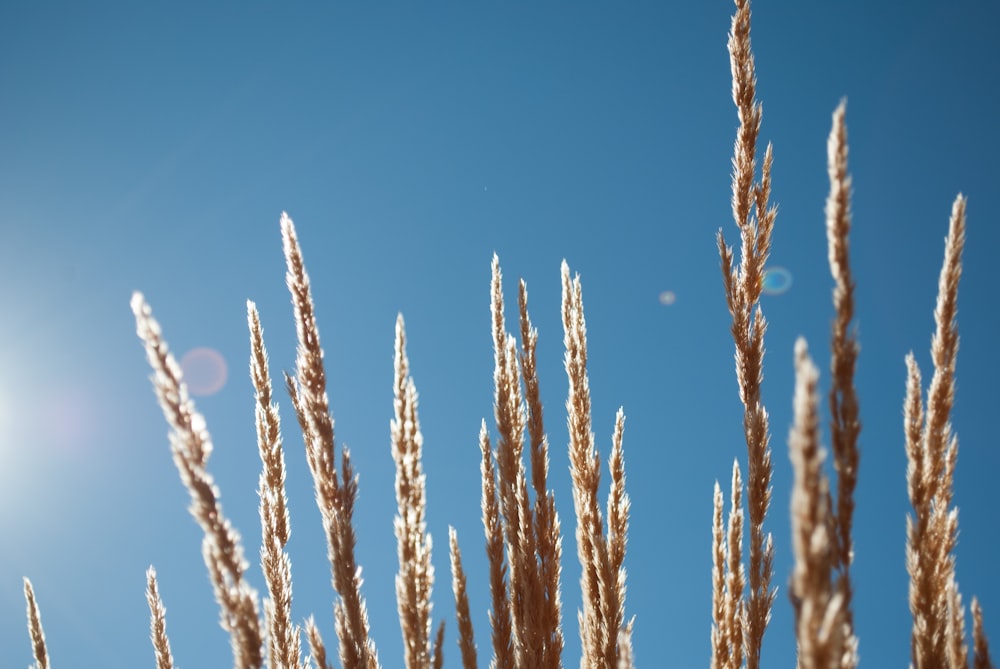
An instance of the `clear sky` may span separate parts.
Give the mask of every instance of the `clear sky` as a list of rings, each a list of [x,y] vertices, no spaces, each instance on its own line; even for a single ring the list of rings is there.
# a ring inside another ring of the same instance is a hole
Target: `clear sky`
[[[221,352],[230,374],[219,391],[196,400],[217,445],[211,464],[227,513],[241,532],[259,590],[256,454],[244,300],[258,302],[275,376],[293,366],[294,336],[277,220],[284,209],[295,219],[315,293],[339,441],[351,446],[361,478],[357,548],[375,638],[384,667],[403,666],[394,589],[393,470],[389,446],[394,318],[404,313],[420,407],[436,571],[435,618],[448,620],[446,666],[459,666],[447,554],[447,526],[456,526],[465,556],[482,667],[490,657],[486,568],[479,514],[478,423],[492,416],[492,360],[488,300],[490,258],[499,253],[511,305],[518,276],[528,281],[552,457],[552,481],[564,530],[565,665],[577,666],[579,587],[567,466],[559,270],[562,258],[583,278],[596,435],[606,456],[616,409],[624,405],[627,484],[633,501],[626,614],[636,616],[634,643],[639,666],[707,667],[709,656],[712,486],[746,457],[715,233],[738,240],[730,211],[730,159],[736,126],[725,41],[733,5],[720,0],[679,3],[158,3],[2,3],[0,11],[0,665],[23,666],[30,661],[21,578],[34,582],[54,664],[61,666],[152,667],[143,571],[157,566],[176,661],[183,667],[227,666],[231,657],[200,553],[200,531],[188,512],[128,303],[133,290],[143,290],[177,355],[204,346]],[[769,327],[763,395],[772,423],[777,601],[763,652],[768,666],[792,666],[795,651],[786,582],[790,573],[788,428],[791,422],[793,341],[806,335],[826,385],[831,307],[824,224],[826,140],[834,107],[846,95],[854,192],[852,248],[862,349],[857,376],[864,424],[855,539],[856,620],[865,667],[907,666],[910,622],[904,554],[906,494],[902,423],[905,353],[914,350],[928,380],[932,313],[950,206],[958,191],[968,195],[968,243],[959,303],[961,342],[954,424],[960,440],[956,501],[961,511],[957,570],[965,600],[980,597],[994,645],[1000,648],[1000,585],[995,570],[998,375],[996,272],[1000,85],[1000,4],[985,0],[811,3],[757,0],[752,21],[765,139],[774,143],[773,194],[780,207],[771,260],[794,277],[788,292],[763,298]],[[314,614],[332,646],[332,598],[324,542],[298,430],[284,391],[279,391],[289,471],[295,618]]]

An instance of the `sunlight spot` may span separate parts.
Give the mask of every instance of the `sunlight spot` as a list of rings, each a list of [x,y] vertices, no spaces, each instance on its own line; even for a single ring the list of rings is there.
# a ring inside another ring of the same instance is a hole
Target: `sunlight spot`
[[[3,389],[0,389],[0,449],[2,449],[13,433],[13,422],[14,412],[10,398],[5,395]]]
[[[66,452],[86,452],[96,432],[96,410],[93,398],[86,389],[79,387],[64,387],[47,394],[41,428],[54,445]]]
[[[661,305],[668,306],[673,305],[676,301],[676,295],[673,291],[667,290],[663,290],[659,295],[659,301]]]
[[[787,292],[790,288],[792,284],[792,276],[789,270],[776,266],[765,269],[762,279],[762,289],[765,294],[772,295],[778,295]]]
[[[199,347],[190,350],[184,354],[180,361],[184,381],[192,395],[201,396],[206,396],[214,394],[221,390],[227,381],[227,365],[221,354],[213,348]]]

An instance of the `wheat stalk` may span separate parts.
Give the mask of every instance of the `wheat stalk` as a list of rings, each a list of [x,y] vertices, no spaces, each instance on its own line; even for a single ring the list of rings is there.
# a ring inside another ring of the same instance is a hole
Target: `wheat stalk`
[[[499,510],[503,518],[504,538],[508,554],[509,582],[509,603],[511,618],[511,641],[516,664],[523,667],[527,658],[541,658],[543,654],[543,637],[538,632],[537,612],[542,590],[536,565],[536,548],[527,489],[527,476],[523,458],[526,417],[514,339],[506,330],[503,310],[502,279],[498,259],[495,254],[492,261],[491,300],[492,330],[494,348],[494,411],[498,436],[496,443],[496,461]]]
[[[148,360],[154,372],[152,379],[161,407],[171,428],[170,437],[172,453],[181,478],[191,497],[190,511],[204,531],[202,552],[221,611],[221,624],[230,634],[235,666],[239,669],[256,669],[262,666],[262,643],[256,593],[243,578],[247,568],[239,535],[224,515],[219,500],[219,493],[206,466],[213,447],[203,417],[197,412],[183,381],[180,368],[162,337],[160,328],[142,294],[134,293],[131,303],[137,326],[137,333],[144,344]]]
[[[939,284],[935,314],[936,328],[931,347],[934,370],[925,405],[922,399],[919,368],[911,352],[907,357],[907,391],[904,406],[904,426],[908,464],[908,489],[914,514],[907,517],[907,568],[910,575],[910,607],[913,618],[911,656],[915,669],[935,667],[966,667],[969,652],[965,644],[964,609],[955,574],[955,549],[958,527],[957,509],[952,506],[954,473],[959,443],[951,428],[950,415],[954,401],[955,371],[958,347],[957,310],[958,287],[962,269],[961,256],[965,239],[965,198],[960,194],[953,204]],[[974,637],[974,652],[978,653],[979,643]]]
[[[964,239],[964,201],[960,196],[956,201],[948,235],[935,315],[937,328],[931,345],[935,369],[926,407],[922,401],[920,371],[912,353],[907,356],[908,375],[907,396],[904,411],[907,440],[908,488],[915,515],[907,519],[907,565],[910,576],[910,606],[913,619],[911,651],[915,669],[950,666],[948,654],[948,629],[951,618],[947,589],[953,575],[951,553],[954,543],[957,517],[951,509],[951,481],[957,446],[948,421],[953,398],[953,375],[958,340],[955,320],[958,280],[961,271],[960,254]]]
[[[850,267],[849,250],[851,179],[847,171],[847,153],[846,102],[842,102],[833,113],[832,127],[828,140],[828,170],[830,190],[826,205],[826,220],[829,265],[835,282],[833,294],[835,317],[832,329],[831,364],[832,385],[829,393],[830,423],[834,467],[837,474],[837,494],[836,507],[830,506],[834,531],[833,569],[837,574],[837,590],[841,597],[844,629],[842,669],[854,669],[858,663],[858,641],[854,629],[852,605],[853,595],[850,567],[853,561],[853,542],[852,538],[854,499],[859,459],[858,442],[861,427],[854,376],[859,347],[855,332],[849,330],[854,311],[854,284]]]
[[[832,330],[831,366],[833,381],[829,396],[834,463],[837,474],[837,499],[834,505],[828,479],[822,470],[825,455],[820,445],[818,414],[818,375],[803,339],[796,342],[795,359],[796,375],[795,422],[788,440],[794,473],[792,517],[795,562],[790,593],[795,610],[799,666],[805,668],[853,669],[859,663],[851,609],[852,591],[849,568],[853,559],[852,526],[858,459],[857,443],[860,427],[854,377],[858,346],[855,335],[848,330],[854,311],[854,286],[849,262],[850,200],[850,178],[847,172],[846,105],[842,102],[834,112],[828,143],[828,172],[831,189],[825,206],[829,264],[835,283],[833,294],[835,317]]]
[[[528,315],[526,284],[519,282],[519,315],[522,349],[518,357],[514,338],[505,331],[502,279],[498,258],[494,255],[492,266],[491,301],[495,393],[494,412],[499,436],[495,454],[484,421],[480,431],[483,518],[493,606],[490,615],[494,653],[490,667],[559,668],[564,641],[560,627],[559,577],[561,552],[560,527],[552,491],[547,489],[548,443],[544,430],[535,355],[537,335]],[[631,624],[624,626],[625,571],[624,562],[630,501],[626,492],[622,445],[624,414],[618,410],[610,459],[611,487],[607,501],[608,527],[606,537],[597,496],[599,464],[590,429],[590,404],[586,373],[586,340],[579,277],[570,282],[567,265],[563,263],[563,313],[566,347],[566,366],[570,381],[571,470],[578,521],[578,551],[583,569],[584,609],[580,614],[584,652],[581,666],[617,667],[621,656],[620,631],[631,633]],[[456,541],[452,533],[452,568],[464,666],[475,666],[475,655],[467,620],[464,579]],[[530,440],[531,482],[536,501],[531,505],[524,462],[525,432]]]
[[[613,586],[614,597],[609,597],[609,623],[614,625],[618,635],[627,628],[626,636],[630,645],[632,621],[623,627],[626,589],[626,573],[624,562],[627,543],[629,517],[631,506],[631,500],[625,489],[626,482],[623,445],[625,418],[623,407],[619,407],[616,413],[614,429],[612,435],[612,447],[608,462],[608,467],[611,479],[606,506],[608,524],[606,538],[610,576]],[[627,662],[631,666],[631,658]]]
[[[35,597],[33,587],[29,579],[24,578],[23,583],[27,609],[28,629],[32,644],[33,652],[37,669],[50,669],[49,661],[44,632],[41,621],[39,609]]]
[[[159,594],[158,585],[154,568],[150,567],[147,571],[147,601],[150,609],[151,619],[150,623],[151,633],[151,640],[153,644],[158,669],[173,669],[174,665],[168,637],[166,633],[166,622],[165,617],[166,611]]]
[[[759,182],[755,182],[757,141],[762,111],[755,97],[756,77],[750,38],[750,0],[737,0],[728,41],[733,88],[732,92],[740,123],[734,147],[732,184],[732,212],[741,236],[741,259],[738,268],[734,266],[733,250],[725,244],[721,230],[717,235],[727,305],[732,317],[731,330],[736,348],[736,374],[744,410],[743,426],[748,453],[747,499],[750,529],[749,582],[742,635],[748,669],[759,669],[762,640],[776,593],[771,587],[774,551],[771,536],[764,532],[763,525],[770,502],[772,467],[767,413],[760,396],[766,322],[759,305],[765,266],[769,252],[776,209],[769,205],[772,156],[770,143],[766,148]],[[721,655],[722,651],[713,651],[713,656]]]
[[[745,618],[745,604],[743,595],[745,586],[745,574],[742,558],[742,542],[744,523],[744,515],[742,505],[742,482],[738,461],[734,460],[731,481],[731,504],[727,523],[723,525],[724,498],[717,480],[714,487],[713,538],[713,594],[712,603],[713,626],[711,636],[712,655],[710,665],[714,669],[741,669],[744,657],[743,634],[743,622]]]
[[[250,374],[255,393],[255,423],[262,468],[259,483],[260,511],[262,532],[261,564],[269,595],[264,604],[268,644],[268,669],[296,669],[303,666],[301,654],[301,636],[299,628],[291,622],[292,587],[290,559],[285,549],[290,536],[290,528],[285,487],[285,463],[280,431],[280,419],[277,406],[272,400],[272,385],[259,315],[254,302],[248,301],[247,308],[251,347]]]
[[[486,551],[489,564],[489,578],[492,607],[490,611],[491,635],[494,652],[490,665],[492,669],[515,669],[517,665],[512,639],[510,603],[507,587],[507,568],[504,549],[504,531],[497,496],[496,467],[485,421],[481,423],[479,443],[482,457],[481,466],[482,496],[482,518],[486,540]]]
[[[518,356],[514,338],[506,331],[501,272],[497,255],[493,255],[491,279],[491,329],[494,346],[494,412],[498,435],[494,454],[484,421],[480,433],[483,520],[487,541],[493,609],[490,614],[494,654],[491,666],[554,669],[561,666],[563,638],[560,626],[559,584],[561,551],[560,527],[553,494],[547,487],[548,453],[536,367],[537,330],[532,326],[527,307],[527,289],[523,280],[519,284],[519,319],[522,349]],[[530,442],[531,484],[535,494],[534,504],[530,502],[524,456],[526,431]],[[476,662],[469,643],[462,640],[463,662]],[[453,573],[456,566],[457,544],[453,549]]]
[[[349,450],[342,447],[339,475],[335,459],[334,422],[329,407],[323,356],[309,281],[292,220],[284,212],[280,221],[287,268],[287,285],[292,296],[298,341],[295,378],[286,374],[286,382],[306,446],[307,459],[314,482],[317,503],[323,520],[334,587],[340,598],[335,607],[335,625],[339,643],[339,654],[344,669],[379,669],[376,647],[370,635],[366,605],[360,590],[362,582],[354,551],[356,537],[352,522],[358,482],[351,466]]]
[[[632,625],[630,624],[619,632],[618,638],[619,658],[615,669],[635,669],[632,644],[631,641]]]
[[[712,616],[710,669],[728,669],[732,666],[729,660],[730,650],[733,646],[730,639],[732,633],[727,623],[726,608],[727,599],[725,586],[726,572],[726,544],[724,540],[725,527],[723,522],[724,498],[717,479],[714,485],[712,527]]]
[[[450,560],[453,579],[452,584],[456,607],[456,615],[459,633],[458,643],[462,657],[463,669],[478,669],[477,656],[474,633],[469,607],[466,576],[462,566],[461,555],[458,543],[457,534],[453,527],[449,527]]]
[[[582,288],[578,274],[571,279],[568,266],[564,260],[561,269],[563,289],[562,296],[566,371],[569,383],[567,404],[570,464],[574,503],[577,520],[577,549],[582,571],[581,580],[583,607],[578,615],[582,645],[581,668],[602,667],[614,669],[619,661],[619,632],[623,629],[625,589],[624,574],[617,557],[619,551],[624,552],[624,542],[627,525],[628,504],[612,504],[615,515],[608,518],[610,533],[605,537],[598,495],[600,479],[600,465],[591,428],[591,405],[587,367],[586,329],[582,297]],[[609,500],[623,496],[624,472],[613,475]],[[620,410],[615,427],[613,452],[620,449],[624,417]]]
[[[313,616],[309,616],[305,623],[305,629],[311,656],[311,664],[314,669],[332,669],[332,665],[328,664],[327,657],[326,648],[321,635],[317,627]]]
[[[994,665],[990,656],[988,642],[983,627],[982,611],[977,599],[974,596],[971,603],[971,611],[974,623],[973,632],[973,646],[974,652],[973,669],[994,669]]]
[[[800,337],[795,344],[795,362],[796,380],[794,406],[794,423],[788,441],[794,473],[792,500],[792,533],[795,563],[791,584],[791,593],[795,607],[798,666],[802,669],[838,669],[843,661],[846,624],[845,596],[833,589],[832,578],[837,557],[836,522],[830,507],[829,483],[822,469],[825,456],[820,445],[818,409],[818,371],[809,356],[805,340]]]
[[[432,607],[430,598],[434,575],[431,559],[431,538],[426,531],[425,513],[426,507],[425,478],[422,468],[422,439],[417,411],[417,394],[414,382],[409,373],[404,322],[401,314],[396,319],[395,341],[394,419],[391,424],[392,455],[396,466],[396,479],[395,483],[398,512],[394,522],[400,567],[396,579],[397,603],[405,650],[405,664],[408,669],[430,669],[435,654],[430,641]],[[436,654],[440,656],[440,644]]]
[[[537,627],[536,635],[540,640],[542,652],[535,666],[539,669],[560,669],[564,640],[561,627],[560,580],[561,564],[561,531],[553,492],[547,488],[548,464],[548,441],[545,432],[536,361],[537,330],[532,326],[528,311],[528,296],[526,284],[522,279],[519,283],[519,315],[522,349],[519,359],[525,392],[527,423],[530,441],[532,480],[535,497],[532,516],[537,562],[536,580],[540,586],[535,600]]]

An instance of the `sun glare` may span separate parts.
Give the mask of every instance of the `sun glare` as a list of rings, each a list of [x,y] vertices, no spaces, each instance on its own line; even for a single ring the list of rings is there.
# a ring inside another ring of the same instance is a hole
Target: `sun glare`
[[[13,412],[9,399],[4,389],[0,387],[0,450],[5,452],[8,448],[8,440],[10,437],[10,428]]]
[[[8,532],[12,524],[25,515],[16,511],[24,508],[15,502],[25,493],[24,486],[25,478],[23,468],[25,459],[22,440],[18,430],[17,417],[18,413],[13,394],[6,388],[0,386],[0,528]]]

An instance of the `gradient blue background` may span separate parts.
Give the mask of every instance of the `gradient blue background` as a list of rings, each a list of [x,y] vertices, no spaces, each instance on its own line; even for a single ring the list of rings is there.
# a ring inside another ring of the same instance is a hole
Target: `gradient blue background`
[[[714,233],[738,240],[729,209],[730,159],[736,125],[725,44],[732,6],[722,2],[551,3],[3,3],[0,12],[0,665],[22,666],[30,661],[21,576],[34,580],[53,662],[59,666],[152,667],[143,573],[150,563],[158,568],[175,658],[180,667],[226,666],[232,660],[200,554],[200,530],[189,516],[128,304],[132,290],[144,291],[175,353],[206,345],[223,352],[231,372],[223,391],[197,401],[217,445],[211,464],[228,514],[241,531],[259,590],[256,456],[244,300],[259,304],[275,376],[293,367],[294,335],[277,224],[282,209],[296,220],[317,302],[339,441],[352,447],[361,480],[358,551],[374,636],[385,668],[403,666],[395,598],[393,465],[389,455],[393,321],[404,312],[425,440],[429,529],[435,539],[435,618],[448,620],[446,666],[458,666],[447,554],[447,525],[457,527],[469,576],[481,667],[489,662],[488,592],[479,513],[478,422],[492,415],[492,360],[488,306],[489,258],[499,253],[511,305],[517,276],[528,280],[552,456],[552,481],[564,530],[565,665],[577,667],[579,587],[566,451],[559,262],[583,275],[596,434],[606,455],[616,408],[625,407],[628,487],[632,498],[627,614],[636,616],[635,649],[639,667],[707,667],[709,655],[712,485],[728,484],[733,457],[746,458]],[[910,622],[904,554],[906,495],[902,418],[905,353],[913,349],[929,381],[933,306],[950,206],[959,190],[969,196],[969,230],[960,300],[961,344],[954,423],[961,443],[955,498],[961,510],[958,574],[965,600],[980,596],[995,645],[1000,647],[1000,582],[996,577],[998,315],[996,292],[1000,61],[1000,4],[987,0],[811,3],[759,0],[754,7],[753,39],[764,111],[763,138],[775,143],[774,198],[780,207],[771,260],[794,274],[790,292],[763,299],[769,327],[764,398],[773,420],[774,501],[767,525],[775,536],[779,593],[763,654],[767,666],[792,666],[795,654],[786,584],[790,570],[788,429],[791,419],[793,341],[806,335],[827,385],[830,291],[823,212],[830,113],[846,95],[855,193],[852,244],[862,348],[857,377],[864,425],[856,526],[856,618],[864,667],[907,666]],[[279,387],[288,461],[296,619],[315,613],[331,649],[335,644],[325,546],[296,424]],[[671,307],[657,301],[664,289],[677,293]]]

